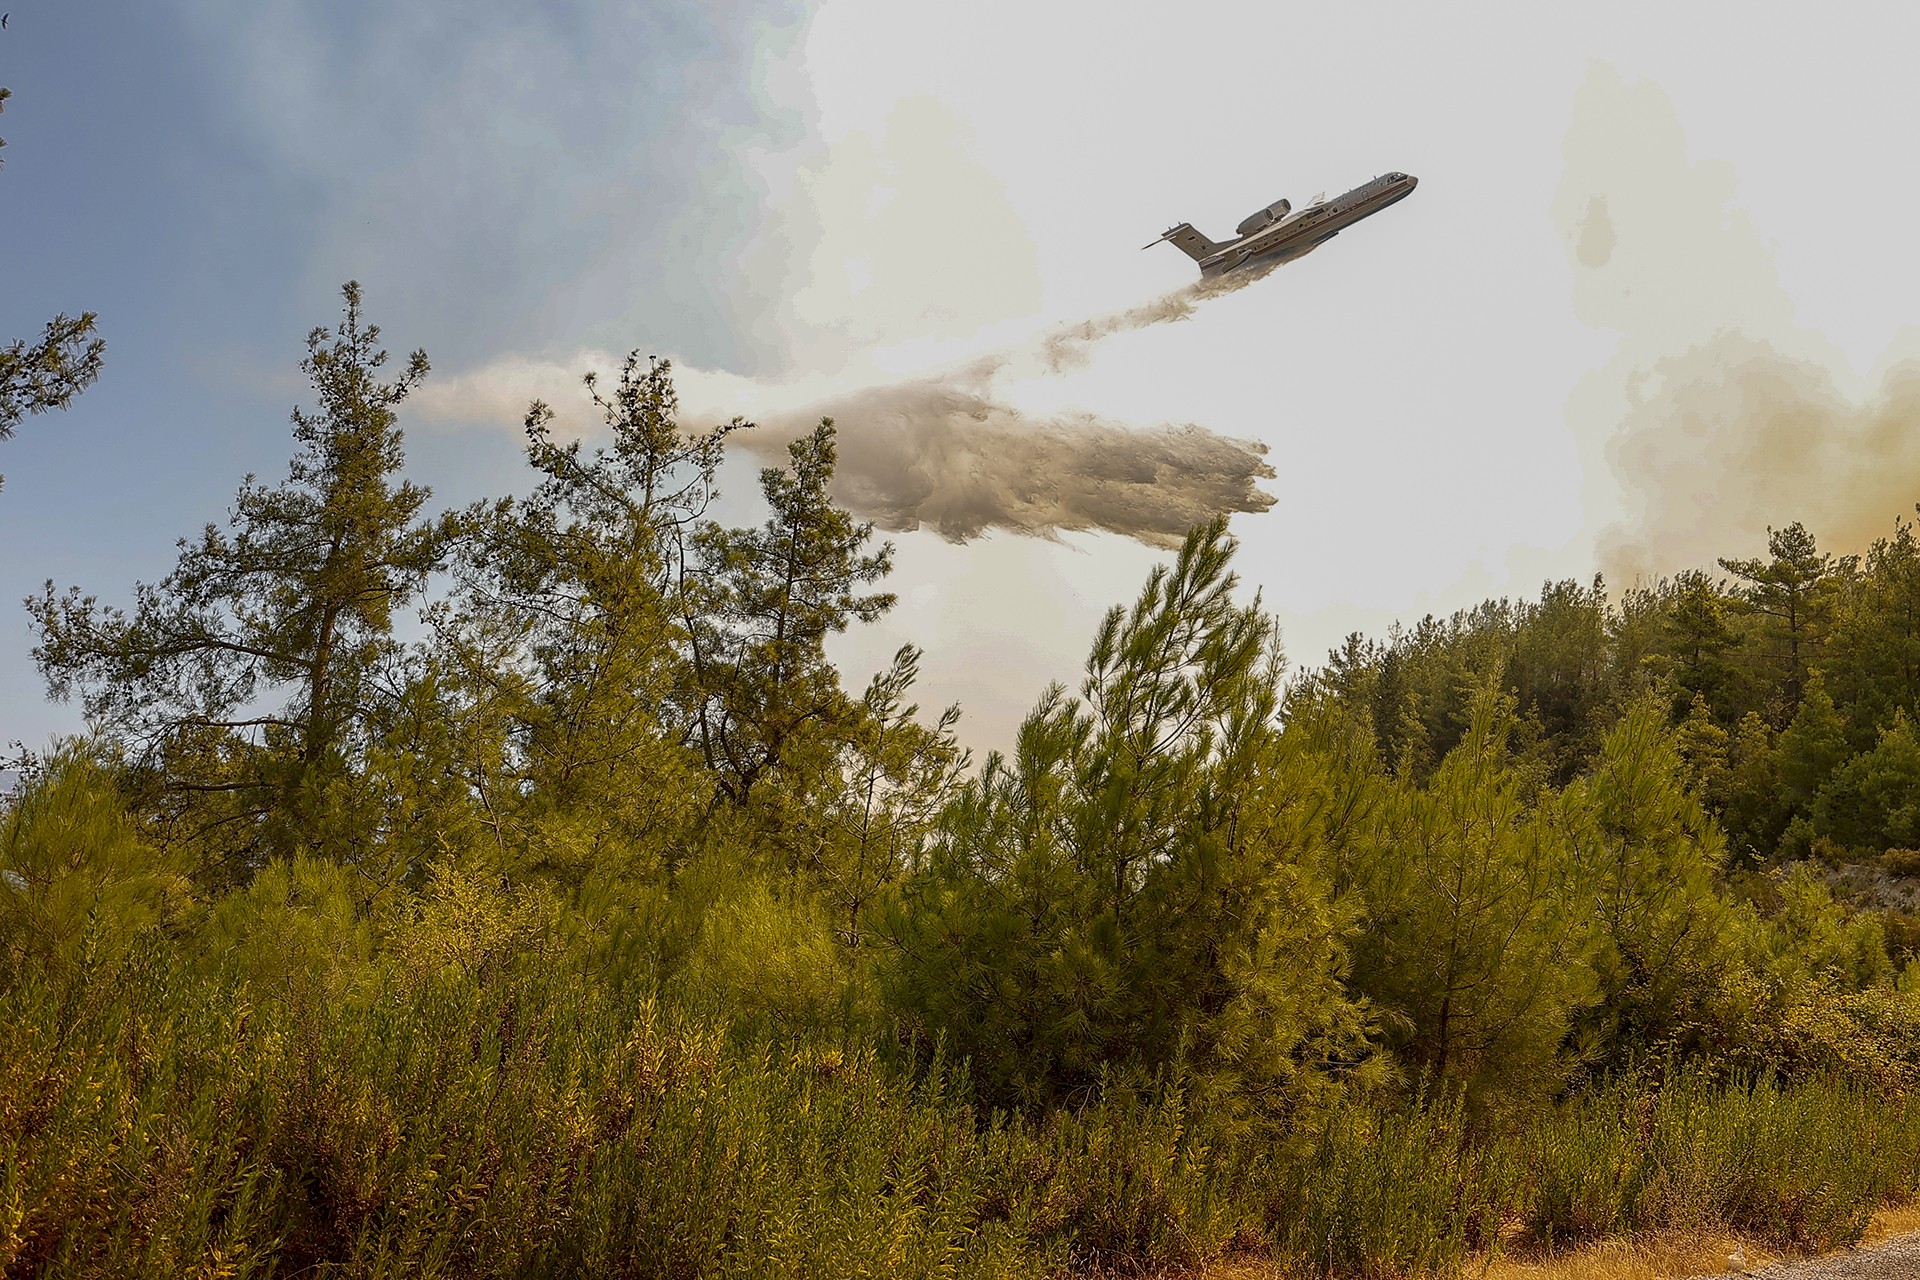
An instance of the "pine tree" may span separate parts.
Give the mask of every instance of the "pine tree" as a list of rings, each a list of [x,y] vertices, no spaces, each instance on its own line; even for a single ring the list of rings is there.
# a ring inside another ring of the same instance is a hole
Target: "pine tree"
[[[25,417],[67,407],[75,396],[98,378],[104,359],[104,342],[95,336],[96,316],[90,311],[73,318],[62,313],[47,323],[41,336],[30,344],[22,338],[0,349],[0,441],[11,438]]]
[[[887,669],[875,675],[860,703],[860,714],[837,739],[832,757],[811,786],[809,813],[801,818],[813,840],[807,867],[833,911],[842,944],[856,949],[863,945],[868,917],[882,892],[918,865],[927,839],[941,811],[958,791],[970,758],[954,736],[960,713],[957,703],[946,708],[930,727],[918,721],[919,706],[905,702],[918,674],[919,650],[903,645]]]
[[[1805,814],[1833,771],[1851,755],[1846,726],[1827,691],[1821,674],[1815,671],[1808,680],[1793,720],[1779,736],[1780,776],[1786,798],[1798,813]]]
[[[1784,793],[1781,778],[1781,749],[1777,736],[1758,711],[1749,711],[1743,716],[1732,735],[1728,755],[1729,776],[1727,805],[1721,816],[1736,855],[1748,864],[1764,861],[1775,853],[1790,816],[1790,804]]]
[[[1591,980],[1585,961],[1590,936],[1574,888],[1577,868],[1561,821],[1545,807],[1511,757],[1508,742],[1514,724],[1511,700],[1484,687],[1476,693],[1468,736],[1445,757],[1426,788],[1400,780],[1383,790],[1370,821],[1340,853],[1344,875],[1361,891],[1367,911],[1354,956],[1353,990],[1382,1009],[1392,1043],[1415,1070],[1462,1087],[1475,1099],[1549,1088],[1561,1069],[1557,1053],[1575,1012],[1590,999]]]
[[[527,498],[474,508],[457,560],[457,597],[433,611],[436,662],[447,674],[466,731],[467,766],[500,848],[522,870],[540,869],[570,881],[600,871],[674,871],[699,765],[688,750],[688,634],[678,601],[688,574],[689,546],[714,494],[726,436],[743,425],[737,420],[701,434],[682,431],[669,362],[633,353],[608,393],[591,374],[585,383],[608,431],[609,443],[588,453],[580,441],[555,442],[551,407],[535,401],[526,416],[527,459],[541,479]]]
[[[1505,687],[1515,695],[1520,712],[1543,734],[1546,764],[1555,780],[1565,781],[1597,750],[1607,717],[1601,710],[1612,692],[1612,672],[1608,651],[1608,612],[1604,584],[1597,578],[1587,587],[1570,580],[1545,584],[1538,602],[1523,603],[1514,610],[1504,676]]]
[[[709,522],[697,536],[687,582],[677,597],[688,645],[690,732],[714,780],[716,796],[742,808],[810,733],[846,724],[859,715],[825,655],[825,639],[856,621],[873,621],[893,606],[894,595],[863,590],[891,571],[891,543],[867,553],[873,525],[855,520],[828,494],[837,456],[832,420],[825,419],[807,436],[789,445],[789,468],[764,468],[760,484],[773,514],[761,529],[729,530]]]
[[[1725,854],[1722,836],[1684,782],[1685,768],[1678,749],[1679,734],[1665,729],[1659,707],[1643,699],[1610,731],[1592,774],[1570,788],[1560,809],[1593,908],[1593,965],[1598,983],[1598,1005],[1585,1017],[1586,1031],[1609,1065],[1620,1066],[1633,1054],[1670,1040],[1681,1028],[1686,1010],[1713,986],[1724,955],[1725,912],[1714,885]]]
[[[0,981],[27,972],[63,972],[90,949],[96,961],[122,950],[141,929],[154,926],[179,931],[190,918],[195,903],[179,857],[162,856],[142,841],[111,772],[79,742],[60,744],[0,812]]]
[[[1688,789],[1709,812],[1721,812],[1729,804],[1732,786],[1731,753],[1733,736],[1717,723],[1707,700],[1703,695],[1694,694],[1685,717],[1676,728],[1675,745],[1683,762]]]
[[[1857,727],[1885,726],[1899,710],[1912,718],[1920,714],[1920,542],[1910,521],[1898,521],[1893,536],[1876,540],[1865,556],[1861,572],[1842,597],[1837,608],[1831,643],[1823,665],[1833,697]]]
[[[1672,662],[1671,673],[1677,697],[1689,700],[1697,694],[1724,716],[1730,715],[1735,672],[1731,659],[1741,640],[1729,617],[1729,599],[1705,573],[1692,571],[1679,574],[1667,586],[1664,647]]]
[[[972,1064],[987,1097],[1038,1106],[1086,1096],[1105,1072],[1129,1063],[1157,1069],[1184,1061],[1201,1081],[1245,1103],[1282,1110],[1309,1104],[1342,1067],[1365,1059],[1366,1018],[1340,988],[1351,916],[1325,880],[1322,820],[1331,783],[1313,752],[1281,746],[1277,729],[1279,665],[1272,619],[1233,601],[1232,541],[1222,521],[1192,532],[1173,565],[1155,570],[1132,610],[1111,610],[1096,636],[1079,699],[1053,686],[1021,727],[1013,756],[993,754],[944,819],[926,870],[908,881],[888,927],[898,953],[889,978],[895,1002]]]
[[[1920,848],[1920,740],[1903,710],[1896,710],[1891,723],[1881,732],[1873,750],[1850,757],[1825,779],[1812,805],[1814,831],[1856,852],[1878,854],[1890,848]]]
[[[314,329],[302,364],[319,402],[317,410],[293,410],[294,437],[301,447],[281,485],[244,481],[225,530],[210,523],[196,541],[182,540],[177,568],[158,584],[139,584],[130,613],[73,590],[57,595],[52,583],[27,602],[40,636],[34,656],[54,698],[80,693],[88,718],[121,749],[174,825],[168,836],[214,843],[227,872],[240,875],[272,849],[290,850],[312,826],[339,812],[337,785],[360,764],[367,732],[399,653],[392,634],[396,611],[410,603],[442,560],[452,525],[420,518],[429,492],[397,477],[404,462],[396,409],[429,370],[425,353],[415,351],[397,378],[383,383],[379,329],[362,321],[359,286],[344,286],[345,318],[336,330]]]
[[[1769,529],[1769,559],[1720,559],[1719,564],[1745,584],[1740,593],[1749,613],[1766,620],[1766,641],[1783,680],[1784,716],[1790,718],[1799,705],[1810,666],[1830,620],[1833,602],[1832,587],[1835,574],[1851,570],[1851,564],[1819,551],[1813,535],[1797,522],[1779,530]]]

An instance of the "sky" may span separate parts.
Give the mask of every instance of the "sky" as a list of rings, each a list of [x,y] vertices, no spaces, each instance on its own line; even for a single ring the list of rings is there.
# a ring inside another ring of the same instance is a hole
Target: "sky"
[[[1209,503],[1231,510],[1245,587],[1278,617],[1295,664],[1315,665],[1344,635],[1604,571],[1613,586],[1764,549],[1766,529],[1799,519],[1836,550],[1860,546],[1920,500],[1920,244],[1911,233],[1920,12],[1910,6],[1741,3],[1198,5],[822,0],[506,3],[489,0],[11,0],[0,78],[15,93],[0,121],[0,339],[29,335],[57,311],[99,313],[106,373],[67,413],[32,418],[0,450],[0,602],[54,580],[120,602],[171,567],[175,540],[224,515],[241,477],[284,473],[304,334],[336,318],[339,284],[356,278],[395,352],[425,347],[436,370],[404,412],[411,475],[449,504],[526,488],[518,424],[530,396],[552,400],[568,430],[593,431],[576,378],[636,350],[674,359],[690,427],[742,414],[764,424],[728,464],[721,518],[757,520],[754,472],[821,411],[840,424],[847,495],[895,542],[898,610],[833,645],[855,689],[903,642],[923,647],[922,703],[961,702],[969,744],[1001,747],[1049,679],[1073,683],[1101,612],[1131,599],[1176,527]],[[1395,169],[1421,179],[1412,197],[1244,288],[1199,297],[1189,259],[1147,239],[1186,219],[1217,239],[1270,200],[1339,192]],[[0,743],[80,730],[78,710],[44,700],[25,611],[0,607]]]

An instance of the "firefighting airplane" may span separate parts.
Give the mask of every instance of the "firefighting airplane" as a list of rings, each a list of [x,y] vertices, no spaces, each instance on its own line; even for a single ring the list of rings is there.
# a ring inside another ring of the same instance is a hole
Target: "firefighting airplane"
[[[1347,227],[1410,195],[1419,180],[1409,175],[1393,171],[1329,201],[1323,192],[1302,209],[1293,210],[1288,200],[1281,199],[1247,217],[1236,227],[1236,239],[1217,244],[1183,221],[1143,248],[1169,240],[1198,263],[1203,278],[1212,278],[1258,263],[1277,263],[1306,254]]]

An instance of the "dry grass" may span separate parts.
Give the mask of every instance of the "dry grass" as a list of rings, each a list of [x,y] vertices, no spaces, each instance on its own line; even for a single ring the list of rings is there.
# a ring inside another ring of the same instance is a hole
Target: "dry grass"
[[[1728,1234],[1703,1236],[1684,1233],[1657,1233],[1634,1239],[1601,1242],[1544,1258],[1521,1257],[1494,1259],[1481,1273],[1486,1280],[1674,1280],[1679,1277],[1729,1273],[1728,1259],[1738,1249],[1744,1254],[1748,1269],[1762,1266],[1779,1256]]]
[[[1677,1280],[1691,1276],[1729,1274],[1728,1259],[1738,1246],[1751,1270],[1783,1257],[1733,1236],[1659,1232],[1634,1239],[1603,1242],[1549,1256],[1515,1256],[1473,1261],[1462,1270],[1463,1280]],[[1876,1212],[1861,1244],[1868,1245],[1893,1236],[1920,1230],[1920,1201]],[[1233,1258],[1205,1271],[1203,1280],[1297,1280],[1290,1271],[1272,1262]]]
[[[1863,1244],[1870,1244],[1891,1236],[1920,1231],[1920,1200],[1906,1205],[1882,1210],[1875,1215],[1863,1240]]]

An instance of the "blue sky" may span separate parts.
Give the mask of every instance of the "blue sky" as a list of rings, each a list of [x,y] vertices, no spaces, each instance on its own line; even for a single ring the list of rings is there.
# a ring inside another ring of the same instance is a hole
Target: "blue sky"
[[[396,353],[424,346],[436,369],[406,422],[411,473],[449,503],[521,486],[517,425],[527,397],[552,397],[578,430],[576,376],[636,348],[679,361],[690,416],[793,416],[826,401],[873,407],[869,438],[911,426],[873,388],[936,385],[985,359],[997,423],[1197,426],[1267,447],[1273,509],[1234,517],[1243,574],[1280,618],[1291,653],[1311,664],[1344,634],[1605,568],[1616,580],[1763,549],[1765,526],[1802,518],[1838,544],[1886,526],[1920,494],[1920,398],[1900,371],[1920,353],[1911,125],[1920,115],[1920,11],[1909,5],[1748,3],[1197,4],[1047,0],[830,0],[753,3],[231,0],[7,0],[0,80],[16,93],[0,122],[0,337],[28,336],[57,310],[99,312],[107,372],[67,413],[30,419],[0,453],[0,743],[79,729],[76,711],[44,703],[18,598],[49,578],[119,600],[171,567],[175,539],[222,515],[242,475],[283,473],[304,334],[336,317],[338,284],[356,277]],[[1073,677],[1100,611],[1131,594],[1162,550],[1103,531],[951,542],[921,529],[897,534],[896,615],[835,646],[856,686],[903,640],[924,646],[922,703],[963,702],[969,742],[997,745],[1048,679]],[[1063,371],[1029,358],[1047,333],[1164,298],[1193,275],[1177,251],[1137,247],[1182,218],[1217,236],[1272,198],[1343,190],[1393,168],[1422,178],[1415,196],[1270,278],[1178,321],[1113,335]],[[729,517],[747,517],[755,457],[729,471]],[[1757,377],[1781,373],[1797,398],[1754,410]],[[1783,421],[1806,447],[1774,459]]]
[[[48,576],[122,599],[133,578],[164,574],[174,538],[221,514],[241,475],[283,471],[304,333],[336,318],[338,284],[362,278],[370,311],[398,353],[422,345],[443,369],[543,342],[558,329],[569,341],[666,350],[709,366],[752,372],[782,359],[741,317],[758,303],[742,265],[765,201],[740,159],[750,148],[792,148],[806,136],[806,102],[769,99],[763,63],[791,47],[804,16],[794,4],[219,3],[214,0],[17,0],[0,41],[0,81],[12,89],[0,186],[0,335],[26,336],[57,311],[95,310],[108,345],[107,375],[66,413],[32,419],[6,449],[0,504],[0,595],[14,600]],[[409,443],[417,466],[449,500],[518,483],[511,437],[419,435]],[[0,613],[0,736],[36,740],[73,719],[40,706],[23,613]]]

